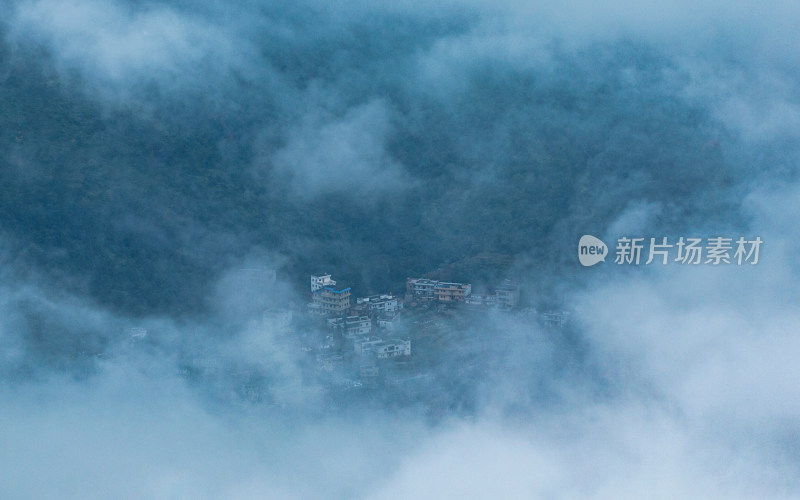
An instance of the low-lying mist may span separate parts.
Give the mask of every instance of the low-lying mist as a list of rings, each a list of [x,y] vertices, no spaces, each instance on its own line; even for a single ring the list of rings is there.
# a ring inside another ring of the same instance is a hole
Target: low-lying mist
[[[5,1],[0,39],[0,498],[796,498],[800,489],[800,418],[797,214],[800,106],[794,6],[778,2],[590,6],[584,2],[536,6],[458,0],[427,8],[410,3],[222,3]],[[368,384],[351,358],[323,369],[318,354],[352,346],[306,315],[309,275],[329,271],[357,296],[388,292],[403,296],[407,277],[425,276],[489,289],[507,277],[521,285],[521,304],[510,311],[455,308],[436,314],[407,307],[393,336],[412,339],[410,357],[379,363],[380,375]],[[574,247],[583,233],[611,242],[620,236],[667,237],[759,236],[764,242],[758,265],[617,265],[612,258],[590,269],[579,266]],[[566,311],[562,328],[542,320],[549,311]],[[292,312],[291,325],[277,324],[266,311]]]

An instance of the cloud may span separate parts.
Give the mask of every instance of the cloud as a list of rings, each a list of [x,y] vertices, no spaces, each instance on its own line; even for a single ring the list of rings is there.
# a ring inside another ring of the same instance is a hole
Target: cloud
[[[568,499],[591,498],[685,498],[689,497],[732,498],[789,497],[789,482],[777,487],[770,482],[773,471],[767,461],[760,462],[747,454],[733,455],[734,451],[697,437],[695,430],[666,413],[633,404],[595,407],[576,412],[580,418],[562,416],[556,421],[538,418],[534,422],[518,423],[512,427],[482,421],[458,425],[438,433],[417,452],[408,456],[392,477],[366,498],[501,498],[517,499],[554,497]]]
[[[148,85],[155,85],[163,94],[173,95],[203,88],[208,92],[212,85],[221,85],[233,69],[241,71],[247,57],[253,57],[249,43],[231,31],[229,26],[214,22],[201,13],[193,15],[167,4],[132,5],[126,2],[110,0],[91,0],[87,2],[54,2],[46,0],[16,2],[9,38],[19,46],[40,44],[48,48],[65,82],[77,72],[88,87],[87,93],[118,104],[134,98],[141,102],[147,102]]]
[[[379,197],[390,196],[410,186],[411,181],[402,168],[387,152],[386,143],[392,130],[392,117],[390,109],[383,100],[376,99],[350,109],[341,117],[330,116],[319,110],[314,110],[304,115],[298,126],[288,133],[285,146],[276,152],[273,160],[275,177],[288,177],[295,194],[308,201],[322,194],[341,193],[360,200],[373,200]]]
[[[35,61],[67,79],[77,72],[83,93],[125,105],[146,102],[174,120],[156,124],[75,111],[71,86],[48,93],[34,85],[46,71],[22,75],[19,61],[0,53],[3,78],[39,89],[32,108],[67,109],[61,116],[21,109],[5,126],[14,154],[0,160],[28,174],[23,183],[2,169],[4,229],[20,228],[0,255],[0,437],[0,491],[9,497],[477,498],[791,498],[798,493],[798,331],[797,126],[796,4],[786,2],[590,4],[453,1],[432,11],[413,2],[347,3],[334,9],[310,2],[299,5],[139,3],[99,1],[61,3],[43,0],[16,2],[6,38],[20,56],[29,42],[47,48],[49,56]],[[307,272],[322,259],[366,270],[368,263],[425,271],[485,248],[515,252],[519,280],[540,286],[533,304],[571,308],[572,328],[556,331],[540,328],[532,314],[442,319],[441,335],[413,346],[424,373],[372,391],[346,392],[314,369],[299,342],[319,334],[312,324],[291,336],[262,322],[264,305],[303,309]],[[626,268],[607,262],[574,277],[571,266],[530,256],[556,254],[563,239],[573,260],[578,225],[594,222],[596,234],[658,236],[664,231],[736,231],[765,240],[758,266]],[[141,282],[177,284],[166,292],[179,304],[190,291],[203,299],[195,310],[135,314],[107,303],[108,288],[84,286],[91,274],[126,268]],[[140,266],[171,253],[198,256],[196,267]],[[353,203],[331,218],[313,216],[321,201],[338,197]],[[99,189],[92,176],[138,189]],[[398,204],[375,213],[363,209],[386,199]],[[185,113],[163,104],[179,98]],[[101,131],[119,126],[120,137]]]
[[[453,379],[487,394],[468,415],[451,414],[432,426],[419,412],[380,408],[332,411],[316,386],[305,383],[290,341],[237,317],[252,318],[255,308],[242,297],[287,293],[282,283],[269,277],[282,260],[256,253],[221,275],[216,294],[216,317],[201,325],[140,318],[148,331],[146,343],[107,342],[114,346],[79,380],[53,372],[32,380],[5,381],[0,388],[0,435],[7,447],[1,482],[7,495],[85,498],[129,495],[157,497],[206,496],[225,498],[304,497],[359,498],[495,498],[561,497],[566,498],[669,498],[695,496],[710,498],[790,498],[797,489],[797,456],[792,439],[800,397],[795,386],[798,317],[791,306],[798,298],[791,285],[797,274],[794,232],[784,233],[788,210],[797,202],[797,185],[754,190],[745,206],[766,243],[758,266],[721,268],[697,267],[642,274],[608,273],[569,296],[583,347],[556,339],[523,317],[490,316],[463,329],[455,323],[448,335],[472,340],[438,358],[439,369],[452,375],[425,397],[456,395]],[[133,321],[38,291],[30,296],[66,323],[85,325],[71,335],[91,330],[125,336],[119,329]],[[248,373],[266,376],[274,396],[263,403],[248,403],[236,393]],[[20,327],[6,313],[0,332]],[[0,337],[4,354],[13,354],[16,347]],[[187,378],[181,367],[199,373]],[[587,357],[574,364],[580,350]]]

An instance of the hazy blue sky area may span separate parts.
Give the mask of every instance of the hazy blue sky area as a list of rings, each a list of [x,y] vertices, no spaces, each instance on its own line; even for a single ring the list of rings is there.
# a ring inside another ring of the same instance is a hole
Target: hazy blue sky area
[[[788,1],[543,2],[448,0],[431,5],[405,1],[222,1],[0,0],[0,431],[0,498],[242,498],[733,499],[800,498],[800,177],[800,3]],[[493,313],[443,322],[440,342],[417,346],[428,368],[424,375],[390,389],[336,392],[317,376],[293,337],[262,327],[264,307],[305,309],[309,274],[329,272],[357,294],[404,292],[407,275],[471,282],[477,290],[510,276],[522,284],[524,308],[570,310],[569,328],[548,330],[526,313]],[[594,234],[611,245],[619,236],[759,236],[763,241],[758,265],[601,265],[581,268],[575,253],[582,234]]]

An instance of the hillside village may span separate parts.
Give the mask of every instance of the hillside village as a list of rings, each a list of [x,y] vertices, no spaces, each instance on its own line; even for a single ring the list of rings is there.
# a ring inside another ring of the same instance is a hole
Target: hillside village
[[[509,279],[482,293],[473,293],[471,284],[410,277],[406,279],[406,289],[403,297],[386,293],[354,298],[351,287],[340,287],[330,273],[310,276],[308,295],[310,299],[304,310],[295,315],[289,310],[269,310],[264,312],[264,321],[268,327],[294,331],[318,376],[328,384],[346,389],[375,386],[388,383],[396,383],[424,376],[426,353],[439,342],[440,328],[451,318],[473,314],[517,314],[551,327],[563,327],[568,313],[552,312],[541,314],[530,308],[520,308],[520,286]],[[294,328],[297,323],[304,324],[305,328]]]
[[[482,364],[481,360],[459,358],[460,353],[476,351],[474,345],[464,352],[464,345],[493,341],[474,334],[494,318],[514,318],[514,324],[557,330],[564,328],[569,320],[569,313],[564,311],[539,312],[520,303],[520,285],[507,279],[489,289],[474,294],[471,283],[446,282],[425,278],[407,278],[404,296],[387,293],[354,297],[352,288],[339,286],[331,274],[311,275],[307,290],[308,302],[302,307],[270,307],[262,311],[260,321],[249,322],[247,330],[255,356],[284,356],[288,353],[302,367],[301,380],[290,383],[326,388],[330,405],[346,405],[349,395],[356,395],[359,391],[380,388],[381,397],[393,404],[405,401],[412,404],[426,395],[448,396],[445,391],[428,389],[449,383],[446,379]],[[180,374],[193,381],[228,379],[238,386],[238,396],[251,402],[282,406],[271,394],[270,377],[282,375],[263,371],[263,366],[229,363],[222,354],[211,347],[187,350],[182,356]],[[246,289],[257,283],[275,283],[275,270],[241,269],[240,274]],[[128,345],[147,345],[150,338],[145,327],[128,328]],[[451,401],[425,401],[433,407],[446,407]],[[109,351],[97,355],[104,360],[119,354]],[[254,302],[263,303],[264,297],[253,297]]]

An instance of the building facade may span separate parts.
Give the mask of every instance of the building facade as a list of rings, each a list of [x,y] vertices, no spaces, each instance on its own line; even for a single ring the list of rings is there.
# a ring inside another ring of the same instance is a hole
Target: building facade
[[[444,303],[465,302],[465,299],[471,294],[471,285],[469,284],[445,282],[440,282],[435,285],[434,291],[437,302]]]
[[[392,314],[402,308],[402,304],[398,299],[398,298],[390,294],[381,294],[356,299],[357,305],[365,305],[369,312],[375,314]]]
[[[373,355],[377,359],[386,359],[401,356],[407,356],[411,355],[411,341],[404,339],[393,339],[383,340],[377,337],[370,337],[357,340],[354,345],[356,354],[363,356],[368,356]]]
[[[328,275],[311,276],[311,291],[312,293],[325,287],[332,287],[336,285],[336,281],[331,279],[331,274],[326,274]]]
[[[377,359],[384,359],[401,356],[407,356],[411,355],[411,340],[390,339],[374,346],[374,351]]]
[[[372,329],[372,323],[369,317],[365,316],[350,316],[345,319],[345,332],[347,336],[352,337],[362,335],[366,335],[370,333]]]
[[[312,292],[312,301],[309,305],[309,313],[325,316],[338,316],[344,314],[350,307],[350,288],[346,288],[342,290],[337,290],[332,287],[323,287]]]
[[[469,305],[476,306],[491,308],[496,307],[497,303],[497,298],[495,294],[471,294],[465,299],[465,303]]]
[[[507,309],[515,308],[519,302],[520,293],[519,286],[515,283],[509,280],[505,280],[503,283],[496,287],[495,293],[497,305],[502,308]]]
[[[354,352],[358,355],[363,356],[369,354],[370,352],[374,352],[374,347],[382,343],[384,341],[378,337],[362,337],[364,338],[357,339],[354,343]]]
[[[335,330],[340,330],[344,336],[351,339],[355,337],[369,334],[372,330],[372,320],[367,316],[349,316],[344,318],[340,317],[328,319],[328,326]]]
[[[438,281],[423,278],[407,278],[407,293],[414,301],[421,302],[432,301],[436,300],[435,288],[438,283]]]

